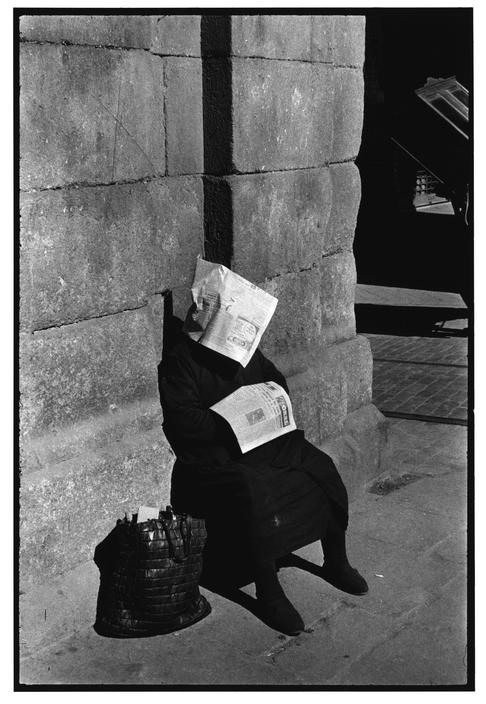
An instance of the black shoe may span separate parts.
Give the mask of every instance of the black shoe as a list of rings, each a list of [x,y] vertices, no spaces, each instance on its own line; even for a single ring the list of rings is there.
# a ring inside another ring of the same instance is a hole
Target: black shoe
[[[305,627],[303,620],[298,612],[284,594],[270,600],[258,598],[259,614],[263,621],[272,628],[287,635],[293,636],[297,635],[303,631]]]
[[[329,583],[342,591],[355,595],[363,595],[367,593],[369,589],[366,581],[358,571],[349,565],[331,566],[324,564],[320,573],[322,578]]]

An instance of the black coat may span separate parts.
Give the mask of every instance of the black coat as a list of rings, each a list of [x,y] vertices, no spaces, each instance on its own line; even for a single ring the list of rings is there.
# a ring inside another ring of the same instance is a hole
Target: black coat
[[[171,500],[174,509],[206,518],[209,539],[212,531],[215,541],[225,531],[231,535],[230,543],[244,544],[250,555],[255,550],[272,559],[286,554],[324,536],[330,510],[344,530],[348,520],[348,503],[346,490],[331,458],[306,440],[302,430],[295,430],[242,455],[230,425],[209,408],[241,386],[274,380],[288,391],[285,379],[272,363],[257,349],[246,368],[235,362],[181,335],[162,365],[161,396],[164,418],[164,431],[177,457],[172,475]]]

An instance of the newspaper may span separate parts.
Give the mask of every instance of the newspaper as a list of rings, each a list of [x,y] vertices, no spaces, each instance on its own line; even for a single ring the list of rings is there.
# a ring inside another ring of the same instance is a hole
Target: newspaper
[[[224,399],[213,405],[211,409],[223,417],[232,427],[242,452],[244,453],[273,439],[296,429],[290,399],[285,390],[275,382],[265,382],[257,384],[242,386]]]
[[[191,338],[205,346],[238,362],[244,367],[248,364],[275,310],[278,301],[275,297],[220,264],[215,264],[198,258],[195,275],[191,291],[194,303],[185,321],[184,330]]]

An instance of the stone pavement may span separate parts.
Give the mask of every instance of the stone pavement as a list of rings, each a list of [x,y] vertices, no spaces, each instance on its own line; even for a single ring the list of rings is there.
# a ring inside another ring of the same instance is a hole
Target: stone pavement
[[[426,417],[439,417],[460,423],[467,421],[467,337],[414,337],[368,334],[374,358],[373,379],[373,402],[386,416],[388,412]]]
[[[203,589],[214,610],[205,620],[184,631],[147,639],[121,640],[99,637],[90,627],[20,662],[20,680],[23,684],[170,686],[182,685],[283,686],[300,689],[308,685],[327,687],[362,685],[402,686],[459,685],[466,684],[466,583],[465,566],[466,544],[466,427],[394,419],[390,421],[390,440],[383,479],[361,494],[351,507],[349,542],[350,559],[367,577],[371,591],[365,597],[352,597],[335,589],[307,570],[320,561],[319,547],[316,543],[300,551],[301,564],[282,568],[280,574],[287,593],[302,615],[309,631],[291,639],[270,629],[252,614],[253,584],[241,590],[239,603]]]

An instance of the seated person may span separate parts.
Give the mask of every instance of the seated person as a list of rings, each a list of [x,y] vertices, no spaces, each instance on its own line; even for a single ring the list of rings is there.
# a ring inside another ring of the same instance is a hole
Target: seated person
[[[289,393],[285,378],[259,350],[253,349],[240,364],[241,351],[229,356],[209,347],[224,349],[214,343],[215,319],[223,309],[228,320],[226,273],[236,276],[223,267],[198,260],[193,293],[194,303],[188,313],[182,332],[164,360],[161,383],[161,398],[164,415],[164,431],[177,457],[172,473],[171,502],[176,511],[205,517],[209,541],[213,526],[225,526],[232,539],[238,533],[250,559],[258,603],[263,619],[275,629],[294,636],[305,628],[302,618],[286,596],[279,582],[275,561],[288,553],[320,538],[323,546],[324,564],[321,570],[322,577],[335,586],[351,594],[365,594],[368,590],[366,580],[348,563],[344,538],[348,522],[348,501],[346,489],[331,458],[306,440],[302,430],[292,430],[243,454],[228,422],[210,408],[242,386],[274,381]],[[258,324],[259,335],[249,342],[255,349],[264,327]],[[246,320],[255,320],[255,308],[246,311]],[[256,286],[237,277],[257,291]],[[221,562],[225,565],[225,555],[221,555]]]

